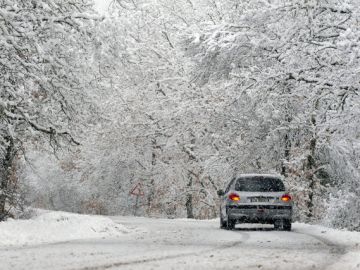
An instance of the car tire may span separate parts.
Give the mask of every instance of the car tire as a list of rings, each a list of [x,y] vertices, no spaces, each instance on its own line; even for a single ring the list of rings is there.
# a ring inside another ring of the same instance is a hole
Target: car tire
[[[284,220],[283,230],[287,231],[291,231],[291,229],[292,225],[290,220],[286,220],[285,222]]]
[[[289,220],[276,220],[274,223],[274,228],[275,230],[286,231],[291,231],[291,221]]]
[[[281,224],[281,220],[275,220],[274,223],[274,229],[276,230],[280,230],[282,225]]]
[[[226,229],[229,230],[233,230],[235,227],[236,221],[228,217],[227,220],[226,225]]]
[[[225,222],[222,216],[221,211],[220,213],[220,229],[226,229],[227,225],[226,220]]]

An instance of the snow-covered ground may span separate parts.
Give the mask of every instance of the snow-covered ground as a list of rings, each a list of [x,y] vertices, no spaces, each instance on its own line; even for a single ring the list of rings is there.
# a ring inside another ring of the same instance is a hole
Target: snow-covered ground
[[[83,215],[69,213],[40,210],[36,210],[34,217],[28,220],[10,220],[0,223],[0,246],[18,245],[31,245],[43,243],[48,243],[82,239],[110,237],[115,238],[121,236],[129,231],[121,224],[117,224],[112,220],[106,217]]]
[[[292,232],[274,231],[271,226],[253,225],[240,225],[233,231],[219,230],[217,220],[206,221],[190,220],[173,220],[127,217],[114,217],[110,218],[91,216],[84,216],[62,213],[48,213],[28,221],[12,221],[1,224],[0,229],[3,234],[4,228],[15,233],[6,244],[5,236],[1,236],[0,253],[2,270],[34,269],[38,270],[47,269],[57,270],[62,269],[85,270],[120,269],[222,269],[230,268],[245,269],[324,269],[335,270],[360,269],[360,233],[334,230],[323,227],[296,223]],[[76,237],[68,237],[74,225],[78,227]],[[20,240],[16,242],[15,237],[21,238],[27,234],[27,241]],[[28,236],[33,233],[39,234],[33,240]],[[19,246],[8,246],[9,243],[19,243]],[[66,217],[67,221],[62,221],[59,217]],[[22,223],[32,224],[29,228]],[[53,242],[41,244],[39,242]]]

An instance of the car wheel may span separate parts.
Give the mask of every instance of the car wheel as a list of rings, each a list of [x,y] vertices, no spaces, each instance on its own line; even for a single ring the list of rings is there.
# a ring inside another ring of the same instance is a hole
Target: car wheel
[[[220,229],[225,229],[227,226],[226,220],[225,222],[222,216],[221,211],[220,209]]]
[[[275,230],[287,231],[291,231],[291,221],[289,220],[277,220],[274,222],[274,226]]]
[[[228,230],[232,230],[236,227],[235,226],[236,221],[231,219],[231,218],[228,217],[227,220],[226,225],[226,229]]]
[[[288,220],[284,221],[284,223],[283,230],[287,231],[291,231],[291,229],[292,225],[290,220]]]

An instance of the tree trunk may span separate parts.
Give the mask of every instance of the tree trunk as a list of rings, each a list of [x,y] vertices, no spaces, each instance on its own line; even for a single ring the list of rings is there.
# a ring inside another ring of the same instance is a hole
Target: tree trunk
[[[186,196],[186,203],[185,203],[187,214],[187,218],[194,218],[193,209],[193,198],[191,193],[188,193]],[[187,187],[190,188],[192,187],[192,177],[189,172],[189,181]]]
[[[312,138],[310,142],[310,153],[307,158],[307,169],[309,172],[308,176],[309,186],[309,190],[307,206],[308,210],[307,217],[310,222],[314,215],[314,197],[316,186],[316,181],[314,173],[316,166],[315,158],[316,138]]]
[[[9,189],[10,180],[11,174],[11,170],[15,154],[14,143],[13,139],[10,137],[8,137],[8,145],[6,148],[6,152],[4,157],[1,163],[0,174],[0,208],[0,221],[1,221],[7,217],[8,213],[6,207],[7,201],[11,193]]]
[[[150,184],[148,189],[147,204],[147,214],[150,215],[152,210],[152,203],[155,196],[155,181],[153,178],[150,180]],[[154,170],[157,163],[157,150],[160,149],[161,151],[161,147],[157,145],[157,141],[155,137],[153,140],[152,138],[152,149],[151,166],[152,164],[151,171],[152,175]]]
[[[284,139],[284,162],[282,164],[281,170],[281,174],[285,176],[286,178],[288,175],[287,165],[286,163],[290,161],[290,156],[291,142],[288,134],[285,134]]]

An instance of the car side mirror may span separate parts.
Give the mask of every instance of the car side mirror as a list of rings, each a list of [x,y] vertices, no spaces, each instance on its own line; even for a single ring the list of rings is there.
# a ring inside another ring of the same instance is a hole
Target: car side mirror
[[[224,191],[221,189],[220,188],[217,192],[217,195],[220,197],[225,195]]]

